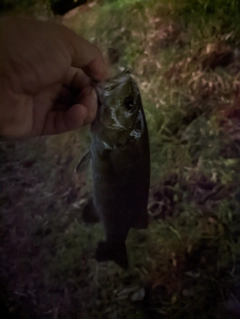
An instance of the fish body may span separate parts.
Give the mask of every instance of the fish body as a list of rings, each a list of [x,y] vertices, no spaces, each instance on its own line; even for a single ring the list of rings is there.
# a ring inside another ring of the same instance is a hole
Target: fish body
[[[130,228],[144,229],[148,227],[148,215],[147,208],[150,178],[150,160],[149,141],[147,125],[141,99],[140,93],[128,70],[124,70],[122,73],[107,81],[97,84],[96,90],[99,100],[99,106],[96,118],[91,127],[91,148],[93,191],[93,205],[100,219],[103,223],[105,232],[106,239],[104,242],[100,242],[96,250],[96,260],[101,261],[112,260],[125,269],[128,265],[128,260],[125,243]]]

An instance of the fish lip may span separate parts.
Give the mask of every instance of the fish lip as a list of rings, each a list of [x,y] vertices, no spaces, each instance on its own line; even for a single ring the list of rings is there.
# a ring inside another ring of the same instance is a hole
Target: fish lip
[[[131,77],[131,73],[130,70],[131,69],[125,68],[122,72],[111,78],[101,82],[96,81],[92,80],[92,85],[95,90],[97,97],[97,104],[98,104],[96,117],[93,123],[92,124],[94,125],[99,117],[101,109],[101,107],[103,103],[103,97],[104,93],[107,89],[108,87],[108,91],[109,91],[115,88],[119,85],[123,83],[123,82]]]
[[[92,85],[95,90],[97,97],[97,104],[98,104],[96,117],[91,126],[91,131],[93,131],[93,128],[97,122],[99,122],[101,110],[103,104],[103,100],[104,92],[113,90],[115,88],[131,78],[131,72],[129,68],[125,68],[123,71],[113,77],[101,82],[96,81],[92,80]],[[119,130],[119,126],[117,129]],[[112,126],[111,129],[113,129]]]
[[[100,98],[104,92],[105,91],[110,91],[118,86],[131,77],[131,74],[130,69],[127,68],[122,71],[122,72],[111,78],[101,82],[93,82],[93,86],[96,91],[97,94]]]

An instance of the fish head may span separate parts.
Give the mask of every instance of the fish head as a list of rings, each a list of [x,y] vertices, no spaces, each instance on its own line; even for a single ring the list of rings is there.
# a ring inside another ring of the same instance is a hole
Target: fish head
[[[130,71],[126,69],[118,75],[106,81],[98,83],[95,87],[99,102],[97,117],[92,126],[92,132],[96,133],[106,140],[107,139],[109,144],[114,145],[118,144],[123,145],[129,141],[129,138],[135,138],[139,134],[143,127],[140,117],[140,112],[142,107],[140,95],[138,88],[131,76]]]

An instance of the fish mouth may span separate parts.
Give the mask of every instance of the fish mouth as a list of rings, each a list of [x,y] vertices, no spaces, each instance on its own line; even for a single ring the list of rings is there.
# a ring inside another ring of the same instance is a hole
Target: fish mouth
[[[96,92],[97,96],[97,104],[98,104],[96,117],[93,123],[92,122],[92,127],[98,122],[100,118],[101,108],[103,104],[103,97],[105,92],[110,91],[114,89],[118,86],[120,85],[131,78],[131,74],[130,70],[127,68],[122,71],[122,72],[111,78],[102,82],[92,81],[92,84]]]
[[[117,87],[119,85],[123,83],[128,80],[131,76],[131,73],[129,69],[127,68],[122,71],[122,72],[111,78],[107,80],[101,82],[97,82],[93,83],[93,85],[96,91],[98,97],[101,101],[101,97],[105,91],[110,91]]]

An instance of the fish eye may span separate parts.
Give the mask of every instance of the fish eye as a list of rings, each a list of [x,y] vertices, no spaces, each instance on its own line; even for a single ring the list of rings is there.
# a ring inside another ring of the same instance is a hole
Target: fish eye
[[[124,105],[127,110],[130,111],[134,108],[134,98],[131,96],[129,96],[125,98],[124,101]]]

